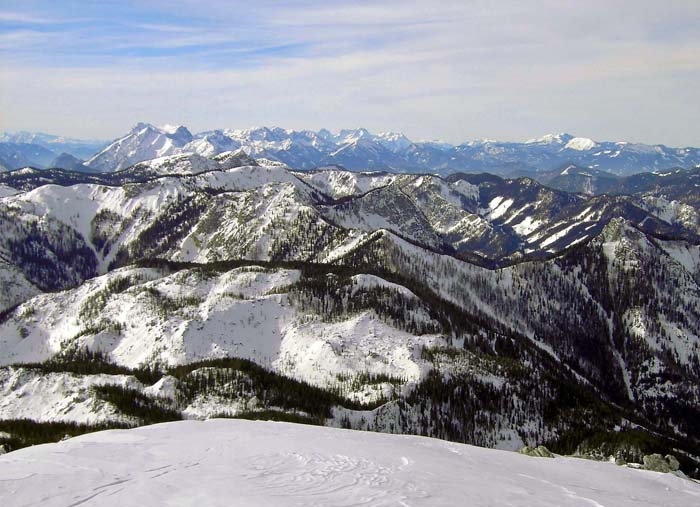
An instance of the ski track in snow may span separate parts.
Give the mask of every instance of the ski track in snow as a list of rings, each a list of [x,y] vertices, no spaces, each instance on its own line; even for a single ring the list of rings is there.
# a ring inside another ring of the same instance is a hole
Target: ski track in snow
[[[537,458],[421,437],[389,435],[282,423],[235,420],[211,420],[170,423],[129,430],[116,430],[91,434],[58,443],[31,447],[0,457],[0,504],[11,507],[17,505],[67,506],[88,505],[112,506],[135,505],[332,506],[446,506],[469,505],[492,506],[627,506],[654,505],[672,507],[697,506],[700,501],[700,484],[671,475],[618,467],[611,463],[559,457],[555,459]]]

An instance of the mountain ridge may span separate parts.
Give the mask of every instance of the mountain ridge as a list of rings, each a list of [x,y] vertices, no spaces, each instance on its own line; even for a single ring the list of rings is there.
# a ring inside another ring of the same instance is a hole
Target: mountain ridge
[[[495,172],[501,175],[528,175],[533,176],[555,170],[564,164],[575,164],[586,168],[603,170],[618,175],[665,170],[676,167],[686,168],[700,164],[700,149],[691,147],[671,148],[661,144],[647,145],[641,143],[596,141],[563,133],[550,134],[523,142],[512,142],[489,140],[466,141],[457,145],[432,141],[414,141],[397,132],[371,133],[364,128],[344,129],[335,134],[327,130],[290,130],[277,127],[255,127],[244,129],[220,129],[193,134],[183,125],[159,127],[142,122],[135,125],[130,132],[111,142],[99,152],[86,153],[86,146],[95,146],[94,142],[64,139],[52,135],[23,133],[1,137],[7,149],[16,153],[19,148],[8,146],[10,141],[32,141],[56,154],[59,141],[66,141],[62,150],[82,160],[87,160],[86,165],[99,172],[109,172],[123,169],[135,163],[162,156],[188,152],[210,157],[222,152],[242,149],[250,156],[277,161],[295,169],[307,169],[338,164],[352,170],[388,170],[396,172],[428,172],[447,175],[453,172]],[[52,161],[25,156],[23,165],[45,167]],[[10,158],[0,159],[0,163],[10,169],[21,167]]]
[[[41,426],[60,413],[65,423],[136,425],[182,417],[213,417],[219,414],[293,418],[358,429],[417,434],[512,449],[544,442],[557,452],[584,452],[640,460],[640,453],[682,451],[683,470],[697,475],[700,444],[691,430],[700,397],[700,312],[697,192],[692,192],[695,170],[644,176],[639,194],[591,196],[549,188],[528,177],[504,179],[494,175],[436,175],[330,170],[300,171],[252,157],[239,149],[208,158],[196,153],[181,153],[140,162],[112,174],[26,168],[0,174],[0,279],[3,311],[0,321],[0,421],[23,438],[21,417],[34,417]],[[310,406],[308,399],[326,400]]]

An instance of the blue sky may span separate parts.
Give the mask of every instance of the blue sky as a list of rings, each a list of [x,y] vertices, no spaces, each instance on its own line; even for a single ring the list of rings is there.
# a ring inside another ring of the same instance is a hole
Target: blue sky
[[[319,1],[274,2],[172,1],[2,1],[0,10],[0,129],[44,131],[80,137],[113,138],[139,121],[186,124],[193,131],[266,125],[314,129],[364,126],[374,131],[397,130],[415,138],[438,138],[456,142],[477,138],[523,140],[550,132],[566,131],[596,139],[660,142],[670,145],[700,145],[700,1],[612,0],[394,1],[373,2]]]

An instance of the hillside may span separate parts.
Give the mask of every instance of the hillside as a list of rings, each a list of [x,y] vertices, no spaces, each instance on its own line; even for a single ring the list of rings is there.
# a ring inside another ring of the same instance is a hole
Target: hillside
[[[394,436],[329,429],[283,423],[215,420],[203,422],[180,422],[130,430],[95,433],[54,444],[38,446],[0,457],[0,473],[5,480],[0,484],[0,499],[4,505],[28,505],[38,503],[46,506],[74,504],[127,505],[141,502],[186,504],[266,506],[309,505],[340,506],[360,504],[376,506],[407,505],[435,507],[461,505],[467,500],[475,505],[551,506],[608,505],[618,506],[661,505],[668,507],[696,506],[700,494],[700,485],[677,477],[574,458],[537,458],[418,437]]]
[[[353,172],[336,169],[300,172],[235,151],[213,156],[182,154],[141,162],[116,173],[90,174],[58,170],[21,169],[0,175],[7,196],[0,198],[2,313],[0,319],[0,428],[10,449],[30,444],[35,429],[51,440],[74,430],[51,430],[50,421],[96,429],[222,415],[300,420],[324,425],[423,435],[511,450],[544,442],[558,452],[637,461],[650,452],[676,453],[686,474],[698,475],[700,447],[694,427],[700,401],[700,262],[696,222],[648,205],[649,194],[586,196],[548,188],[531,179],[457,174],[445,179],[436,176]]]

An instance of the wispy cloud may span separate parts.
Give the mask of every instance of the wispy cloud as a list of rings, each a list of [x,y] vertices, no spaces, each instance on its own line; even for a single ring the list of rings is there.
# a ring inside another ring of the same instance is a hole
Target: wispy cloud
[[[0,22],[8,22],[28,24],[51,24],[55,23],[55,20],[43,17],[33,15],[33,14],[21,12],[14,12],[0,11]]]
[[[688,27],[700,25],[700,5],[695,1],[670,0],[662,5],[652,0],[639,0],[631,10],[629,2],[618,1],[504,0],[496,3],[479,0],[353,2],[347,1],[240,2],[183,0],[175,2],[81,4],[84,22],[71,16],[78,4],[63,2],[38,2],[30,13],[18,1],[0,22],[0,62],[0,106],[4,127],[49,129],[70,134],[110,136],[119,134],[137,120],[188,123],[192,128],[239,127],[255,124],[277,124],[298,128],[338,127],[362,124],[378,130],[403,130],[415,137],[442,137],[456,142],[470,137],[527,138],[551,130],[569,130],[582,135],[683,144],[699,144],[688,125],[700,121],[700,112],[687,104],[700,102],[700,92],[694,83],[700,78],[700,35]]]

